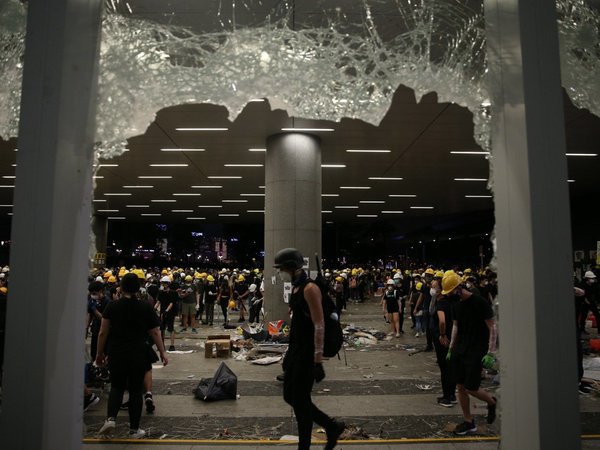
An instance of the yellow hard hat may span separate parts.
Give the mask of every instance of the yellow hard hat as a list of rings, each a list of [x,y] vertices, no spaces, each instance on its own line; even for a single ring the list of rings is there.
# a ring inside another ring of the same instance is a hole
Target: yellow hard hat
[[[188,276],[185,276],[184,280],[187,282],[189,282],[193,281],[193,277],[190,275],[186,275]]]
[[[108,272],[105,272],[103,276],[105,279],[110,277],[111,275],[112,277],[112,272],[110,271],[106,271]]]
[[[467,274],[472,272],[472,269],[470,268],[468,268],[464,270],[464,273]]]
[[[201,274],[200,272],[200,278],[207,278],[207,274],[206,272],[202,272]]]
[[[213,276],[212,275],[208,275],[207,277],[207,281],[212,282],[216,281],[215,280]]]
[[[426,269],[424,273],[426,274],[433,275],[435,274],[434,270],[431,268],[427,268],[429,269]]]
[[[411,271],[409,270],[405,270],[405,275],[410,275],[411,273]]]
[[[0,293],[5,294],[7,294],[8,290],[7,287],[3,286],[4,287],[0,287]]]
[[[257,268],[256,268],[252,271],[256,274],[257,274],[261,271]]]
[[[228,308],[231,309],[235,308],[236,304],[237,303],[233,300],[230,300],[228,304]]]
[[[437,271],[434,276],[437,278],[443,278],[444,274],[445,273],[441,271]]]
[[[202,278],[201,274],[199,272],[195,272],[194,274],[194,278],[198,279]]]
[[[343,282],[343,277],[339,276],[334,279],[338,282]]]
[[[111,277],[110,275],[107,281],[109,283],[116,283],[116,281],[117,281],[115,276],[111,275]]]
[[[351,271],[351,275],[354,276],[356,276],[358,274],[358,270],[355,268],[354,267]]]
[[[161,275],[167,275],[170,273],[165,269],[164,268],[161,272]]]
[[[243,275],[239,275],[238,280],[240,282],[241,282],[245,281],[245,277]]]
[[[145,275],[142,269],[137,269],[135,273],[139,279],[145,280]]]
[[[450,269],[452,270],[448,270],[444,272],[443,277],[445,277],[451,274],[454,274],[455,273],[454,270]]]
[[[450,293],[463,282],[462,278],[458,274],[451,272],[444,276],[442,280],[442,295],[446,295]]]
[[[417,291],[421,291],[423,284],[422,282],[417,282],[416,285],[416,289]]]

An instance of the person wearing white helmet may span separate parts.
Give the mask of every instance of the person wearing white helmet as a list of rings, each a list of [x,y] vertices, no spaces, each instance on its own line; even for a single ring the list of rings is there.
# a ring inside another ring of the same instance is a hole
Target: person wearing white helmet
[[[259,323],[260,310],[261,310],[263,302],[263,298],[262,293],[257,287],[257,285],[253,283],[248,287],[250,308],[249,315],[249,323]]]
[[[582,334],[587,334],[585,327],[586,320],[590,311],[594,316],[596,321],[597,331],[600,332],[600,318],[599,303],[600,301],[597,282],[597,278],[594,272],[590,270],[585,272],[582,283],[578,286],[585,291],[579,318],[579,332]]]
[[[178,296],[176,291],[170,289],[171,283],[171,279],[165,275],[160,280],[160,286],[157,298],[156,308],[160,311],[160,329],[163,342],[164,344],[165,334],[165,330],[169,331],[170,335],[170,342],[169,351],[175,351],[175,337],[174,322],[176,315]]]
[[[388,279],[386,283],[386,288],[382,296],[381,304],[384,306],[387,313],[387,320],[391,326],[391,331],[390,335],[398,338],[401,336],[399,315],[400,309],[400,297],[399,292],[396,288],[393,279]]]

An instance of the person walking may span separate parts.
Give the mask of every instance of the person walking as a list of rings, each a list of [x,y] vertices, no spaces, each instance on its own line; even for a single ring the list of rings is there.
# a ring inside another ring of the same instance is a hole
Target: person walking
[[[450,343],[446,358],[451,364],[453,368],[457,385],[458,399],[462,410],[464,421],[456,427],[454,434],[461,435],[476,432],[477,427],[470,409],[470,395],[487,403],[487,424],[493,423],[496,417],[497,399],[481,388],[481,374],[483,367],[490,369],[495,361],[494,356],[496,349],[496,326],[493,316],[493,310],[486,300],[468,291],[462,284],[462,278],[454,272],[450,272],[442,279],[442,295],[456,298],[453,314],[453,324]]]
[[[107,410],[107,418],[99,431],[102,436],[112,433],[116,426],[116,418],[122,403],[124,391],[129,390],[129,402],[130,438],[141,438],[147,433],[139,428],[143,401],[142,397],[144,376],[147,370],[147,338],[149,334],[159,351],[162,362],[166,367],[168,360],[159,329],[159,321],[151,306],[146,302],[139,301],[136,295],[140,288],[139,278],[134,274],[128,273],[121,280],[122,298],[107,305],[104,311],[99,334],[96,361],[97,366],[102,366],[106,363],[105,348],[108,336],[110,336],[109,348],[110,357],[108,361],[111,377],[111,387]]]
[[[276,253],[274,267],[278,270],[281,281],[293,283],[289,306],[292,312],[289,347],[283,363],[284,373],[284,383],[283,396],[285,401],[292,406],[297,419],[299,439],[298,450],[310,449],[313,421],[325,429],[327,441],[324,450],[332,450],[336,445],[339,437],[345,429],[345,423],[337,421],[327,415],[312,402],[311,395],[313,383],[322,381],[325,377],[322,361],[323,356],[324,326],[322,295],[319,287],[310,279],[302,268],[304,262],[302,254],[295,248],[285,248]]]

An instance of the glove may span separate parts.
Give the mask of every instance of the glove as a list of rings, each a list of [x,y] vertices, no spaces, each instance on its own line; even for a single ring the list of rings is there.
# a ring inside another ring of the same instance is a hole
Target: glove
[[[325,378],[325,374],[322,363],[315,363],[314,368],[314,378],[317,383],[321,381]]]
[[[449,349],[446,356],[446,361],[449,362],[451,361],[452,355],[452,351]]]
[[[487,353],[482,359],[482,363],[484,368],[487,369],[491,369],[496,361],[494,355],[490,353]]]

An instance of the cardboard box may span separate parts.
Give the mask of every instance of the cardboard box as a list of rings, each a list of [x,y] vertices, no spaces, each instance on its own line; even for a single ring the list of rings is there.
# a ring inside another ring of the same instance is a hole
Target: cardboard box
[[[228,357],[231,355],[231,340],[230,335],[226,334],[220,335],[209,335],[206,342],[205,347],[205,358],[210,358],[217,357],[215,358]]]

